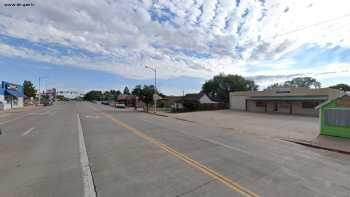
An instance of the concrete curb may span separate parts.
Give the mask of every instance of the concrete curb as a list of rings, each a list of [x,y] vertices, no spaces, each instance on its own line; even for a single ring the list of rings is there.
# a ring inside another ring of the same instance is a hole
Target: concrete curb
[[[153,115],[165,117],[171,117],[169,116],[157,113],[149,112],[143,111],[139,111],[141,112]]]
[[[95,185],[94,183],[89,161],[86,149],[83,131],[80,118],[80,114],[79,113],[77,114],[78,130],[79,152],[80,152],[80,161],[82,173],[84,192],[84,197],[96,197],[97,193],[95,189]]]
[[[0,115],[2,114],[6,114],[17,113],[26,112],[30,110],[34,110],[39,109],[41,108],[39,106],[29,105],[27,106],[23,106],[25,107],[11,109],[5,110],[0,111]]]
[[[195,123],[197,122],[193,121],[181,118],[170,116],[162,114],[149,112],[143,112],[146,113],[158,116],[167,117],[172,118],[178,120],[184,121],[187,122]]]
[[[175,117],[175,119],[187,122],[195,123],[197,122],[185,119]]]
[[[156,113],[152,113],[155,115],[165,117],[170,117],[168,115],[160,114]]]
[[[340,149],[329,147],[324,146],[313,143],[310,141],[301,140],[293,139],[284,139],[282,138],[281,140],[294,143],[302,145],[309,147],[314,148],[325,150],[331,151],[332,152],[336,152],[344,154],[346,154],[350,155],[350,151]]]

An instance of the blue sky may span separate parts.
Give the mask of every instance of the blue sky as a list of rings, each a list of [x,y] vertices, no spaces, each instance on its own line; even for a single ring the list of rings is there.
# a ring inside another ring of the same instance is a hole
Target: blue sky
[[[123,89],[125,85],[131,88],[138,84],[153,84],[153,73],[143,67],[147,65],[157,67],[159,79],[159,89],[166,94],[179,94],[199,91],[202,83],[218,73],[237,74],[253,79],[263,88],[270,84],[289,80],[294,77],[310,76],[319,79],[324,87],[338,83],[350,83],[350,16],[349,3],[345,0],[335,0],[331,2],[324,0],[307,0],[303,1],[293,0],[280,1],[274,0],[267,1],[247,0],[234,1],[230,0],[171,0],[167,1],[131,0],[118,2],[101,0],[75,1],[61,0],[59,4],[34,0],[35,7],[0,7],[0,79],[20,83],[26,79],[31,80],[37,84],[38,76],[46,76],[44,83],[47,88],[55,87],[62,90]]]
[[[85,92],[93,89],[106,90],[114,89],[123,90],[127,86],[130,90],[137,85],[142,84],[154,84],[154,79],[142,79],[144,80],[130,79],[126,78],[117,74],[113,74],[106,72],[79,68],[61,65],[55,65],[26,59],[16,58],[0,57],[0,69],[5,72],[0,72],[0,80],[8,81],[19,84],[23,83],[23,80],[30,80],[38,87],[39,76],[43,78],[41,84],[41,88],[56,88],[60,90],[72,90]],[[194,92],[201,88],[201,85],[204,79],[191,77],[178,77],[175,79],[161,79],[157,81],[157,86],[162,92],[166,92],[170,94],[181,95],[179,94]],[[16,65],[14,66],[8,66],[10,65]]]

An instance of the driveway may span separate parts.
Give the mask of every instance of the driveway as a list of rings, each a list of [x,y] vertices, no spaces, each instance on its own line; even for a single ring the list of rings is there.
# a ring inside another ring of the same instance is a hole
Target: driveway
[[[172,114],[166,114],[176,118],[192,121],[207,126],[224,128],[232,130],[236,132],[241,132],[249,134],[258,135],[265,137],[282,138],[291,138],[307,140],[311,140],[315,138],[319,135],[319,121],[317,117],[312,117],[302,116],[273,114],[257,113],[228,110],[220,110],[216,111],[207,111]]]

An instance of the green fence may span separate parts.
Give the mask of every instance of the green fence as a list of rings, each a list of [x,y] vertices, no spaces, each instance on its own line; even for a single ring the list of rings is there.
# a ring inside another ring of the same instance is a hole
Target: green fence
[[[341,108],[337,107],[337,100],[334,100],[321,107],[320,112],[320,133],[324,135],[327,135],[341,137],[350,138],[350,108]]]

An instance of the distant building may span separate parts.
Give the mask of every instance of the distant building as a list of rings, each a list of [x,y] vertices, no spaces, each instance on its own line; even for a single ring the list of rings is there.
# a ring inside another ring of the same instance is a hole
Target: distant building
[[[136,105],[136,96],[132,95],[121,94],[121,96],[120,94],[117,98],[117,103],[124,104],[126,105],[124,106],[133,107]]]
[[[218,102],[213,101],[208,95],[202,92],[198,93],[186,94],[183,98],[184,101],[195,101],[199,103],[200,104],[213,104]]]
[[[168,108],[172,107],[175,103],[179,103],[182,99],[184,97],[180,96],[166,96],[162,98],[159,102],[162,102],[164,107]]]
[[[262,112],[273,113],[290,114],[318,116],[318,111],[314,108],[324,102],[338,97],[345,94],[344,92],[339,90],[328,88],[313,89],[307,88],[278,88],[269,90],[261,91],[239,91],[230,93],[230,108],[232,109],[253,112]]]
[[[186,94],[185,96],[179,97],[169,97],[169,103],[171,107],[171,111],[176,112],[190,111],[205,110],[212,110],[221,109],[225,108],[224,104],[219,102],[217,102],[212,99],[206,94],[202,92],[198,93],[190,94]]]
[[[49,89],[45,91],[43,95],[45,95],[48,99],[50,101],[55,101],[56,97],[56,95],[57,93],[55,88],[51,88],[53,89]]]
[[[84,94],[81,93],[77,91],[70,91],[66,90],[64,91],[60,90],[62,91],[57,91],[57,93],[56,94],[60,96],[62,96],[68,99],[75,99],[80,97],[84,97]]]
[[[17,84],[9,83],[4,81],[1,83],[0,90],[0,110],[7,110],[15,108],[20,108],[24,106],[23,102],[24,98],[24,93],[23,86]]]

